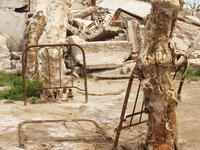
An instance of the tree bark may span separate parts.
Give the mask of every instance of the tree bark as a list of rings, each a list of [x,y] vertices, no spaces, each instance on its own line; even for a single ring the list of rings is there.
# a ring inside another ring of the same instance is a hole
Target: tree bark
[[[47,40],[47,44],[57,44],[66,43],[65,36],[66,38],[66,32],[68,19],[67,14],[69,7],[71,7],[71,0],[53,0],[51,5],[50,12],[48,19],[46,31]],[[54,48],[50,47],[52,48],[48,48],[49,55],[49,59],[47,56],[47,50],[45,49],[41,51],[40,57],[42,61],[42,70],[44,71],[43,78],[43,86],[44,88],[55,87],[59,87],[63,85],[63,62],[64,64],[63,55],[63,51],[61,47],[61,50],[59,46],[58,50],[55,46]],[[53,91],[51,90],[44,90],[43,94],[46,98],[49,97],[54,98],[51,96]],[[48,66],[48,61],[50,64],[50,73]],[[56,91],[56,93],[61,93],[58,91]],[[59,59],[60,56],[60,61]]]
[[[45,16],[44,15],[42,10],[40,10],[36,12],[30,20],[29,24],[28,25],[24,39],[25,48],[26,47],[31,45],[35,45],[39,43],[38,42],[42,34],[43,34],[44,28],[46,25],[47,21]],[[30,48],[30,49],[28,52],[27,50],[25,63],[26,71],[26,77],[31,80],[36,76],[37,69],[38,65],[36,59],[36,54],[37,56],[36,49],[38,48]]]
[[[150,15],[144,30],[144,47],[139,56],[137,63],[138,69],[143,73],[139,75],[144,79],[140,81],[143,88],[144,94],[145,111],[148,115],[149,120],[147,124],[148,128],[146,143],[140,146],[140,149],[153,150],[179,150],[178,139],[178,134],[176,116],[176,111],[178,100],[176,89],[171,75],[171,66],[175,64],[176,56],[170,42],[180,6],[179,4],[179,0],[153,0]]]

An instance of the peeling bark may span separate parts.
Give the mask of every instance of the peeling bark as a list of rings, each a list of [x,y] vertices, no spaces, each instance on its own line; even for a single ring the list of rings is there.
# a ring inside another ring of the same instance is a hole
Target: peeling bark
[[[29,24],[27,28],[24,40],[25,47],[30,46],[28,45],[33,45],[38,44],[38,42],[42,34],[43,34],[44,28],[46,25],[47,21],[45,16],[44,15],[42,10],[38,10],[30,20]],[[28,52],[27,50],[25,63],[26,71],[26,77],[31,80],[36,76],[37,69],[38,65],[36,59],[36,49],[38,48],[30,48],[30,49]]]
[[[142,73],[142,77],[141,84],[143,88],[144,94],[145,111],[148,115],[148,127],[147,138],[146,143],[140,146],[140,149],[151,150],[179,150],[178,139],[178,134],[176,116],[176,109],[178,101],[176,89],[172,78],[170,69],[171,65],[175,64],[176,56],[174,50],[171,46],[170,42],[180,6],[179,4],[179,0],[153,0],[152,3],[152,7],[149,18],[145,27],[144,32],[144,47],[139,56],[137,63],[138,68]]]
[[[67,21],[68,23],[67,13],[70,6],[71,8],[71,0],[54,0],[51,5],[50,12],[48,19],[47,28],[46,27],[47,44],[57,44],[66,43],[65,36],[66,38]],[[55,87],[59,87],[63,85],[63,61],[64,63],[63,56],[63,50],[59,48],[53,47],[55,48],[48,48],[49,53],[49,57],[50,67],[51,72],[49,72],[48,63],[47,50],[45,49],[41,51],[40,57],[42,61],[42,68],[44,72],[43,86],[44,88]],[[52,90],[44,90],[43,94],[46,98],[49,97],[53,98],[51,96],[53,92]],[[57,93],[61,93],[60,91],[56,91]],[[60,58],[60,62],[59,61],[59,56]],[[61,80],[60,82],[60,78],[61,76]],[[60,64],[60,68],[59,65],[59,63]]]

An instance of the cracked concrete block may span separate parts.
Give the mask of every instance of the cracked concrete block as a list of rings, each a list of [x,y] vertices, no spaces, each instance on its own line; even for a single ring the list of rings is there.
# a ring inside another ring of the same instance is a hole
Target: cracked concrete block
[[[9,38],[13,40],[12,41],[9,45],[10,45],[9,48],[12,47],[11,51],[23,51],[23,39],[26,27],[26,13],[17,13],[13,11],[10,11],[6,9],[0,9],[1,19],[0,28],[0,32],[3,34],[7,34]],[[16,44],[13,44],[14,43]]]
[[[118,27],[106,27],[104,28],[99,28],[101,29],[96,32],[92,34],[85,38],[87,39],[84,40],[89,41],[104,41],[106,39],[110,39],[114,38],[114,37],[119,35],[120,33],[124,33],[126,32]]]
[[[135,19],[132,20],[127,22],[128,23],[128,27],[127,32],[128,30],[128,38],[131,43],[133,43],[133,48],[132,52],[137,53],[135,52],[140,52],[142,50],[143,44],[143,39],[142,28],[139,22]]]
[[[189,66],[191,66],[196,70],[198,70],[200,67],[200,59],[199,58],[197,59],[188,59]]]
[[[12,52],[10,53],[11,59],[15,60],[19,60],[20,58],[20,54],[16,52]]]
[[[120,27],[121,29],[125,29],[126,27],[126,25],[124,21],[122,20],[116,20],[112,21],[112,22],[111,26],[116,27]]]
[[[119,33],[119,35],[114,37],[114,38],[109,41],[127,41],[127,37],[126,33]]]
[[[78,29],[75,27],[69,24],[67,26],[67,36],[76,35],[78,33]]]
[[[0,34],[0,53],[3,54],[8,54],[9,52],[9,50],[6,44],[6,37],[5,36]]]
[[[127,77],[130,77],[131,73],[134,68],[136,64],[136,62],[134,61],[130,61],[130,63],[124,65],[124,66],[114,69],[110,70],[106,70],[105,72],[105,70],[100,72],[90,74],[94,77],[98,77],[96,78],[101,77],[109,78],[116,77],[116,78],[119,77],[119,78],[122,77],[122,75],[127,75]],[[124,77],[126,76],[123,76]]]
[[[1,70],[9,69],[12,69],[11,64],[11,60],[9,58],[5,59],[7,58],[4,59],[0,59],[0,65],[1,67],[2,65]]]
[[[93,6],[89,7],[74,14],[74,17],[77,18],[84,18],[90,15],[96,11],[97,7]]]
[[[112,68],[116,68],[122,66],[123,66],[124,61],[129,57],[133,49],[132,44],[127,41],[117,41],[119,42],[113,41],[107,41],[91,42],[87,42],[81,39],[77,36],[71,36],[69,40],[70,40],[70,43],[74,43],[79,45],[84,49],[86,56],[86,68],[89,69],[99,69]],[[75,62],[83,66],[83,58],[81,50],[78,48],[74,46],[72,48],[72,54],[75,60]]]

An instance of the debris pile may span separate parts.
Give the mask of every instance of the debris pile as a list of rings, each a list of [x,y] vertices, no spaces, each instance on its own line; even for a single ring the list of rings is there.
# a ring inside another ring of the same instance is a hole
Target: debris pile
[[[127,5],[127,9],[123,7],[118,9],[113,6],[118,6],[118,2],[111,7],[107,5],[108,1],[96,0],[96,5],[92,4],[93,1],[87,0],[75,0],[67,15],[68,16],[66,32],[66,42],[78,44],[85,50],[86,58],[86,65],[88,72],[99,72],[92,75],[98,76],[103,74],[102,70],[106,70],[105,75],[109,72],[115,76],[123,76],[130,75],[130,71],[123,71],[129,68],[133,68],[137,57],[143,45],[143,28],[149,17],[144,17],[144,11],[150,3],[134,1],[126,1],[135,8],[139,3],[141,6],[141,14],[138,9],[131,11]],[[183,9],[178,17],[195,23],[196,24],[189,24],[178,19],[175,30],[174,29],[172,43],[177,53],[184,53],[188,47],[200,33],[199,26],[195,26],[200,24],[198,17],[200,13],[196,13],[196,16],[190,16],[194,14],[189,10]],[[0,35],[1,51],[0,55],[1,65],[1,70],[14,71],[21,68],[21,52],[13,52],[13,43],[14,43],[10,37],[3,33]],[[72,47],[72,61],[70,57],[70,49],[65,49],[63,54],[64,58],[64,74],[66,75],[71,73],[73,68],[73,72],[78,78],[78,75],[83,73],[82,69],[83,65],[82,54],[76,47]],[[197,44],[194,51],[190,54],[189,59],[190,65],[196,63],[195,68],[199,68],[200,56],[199,45]],[[37,6],[35,2],[31,2],[33,8],[31,8],[29,14],[33,14]],[[46,6],[50,9],[50,1],[46,2]],[[40,39],[40,43],[46,39]],[[42,38],[45,38],[44,33]]]

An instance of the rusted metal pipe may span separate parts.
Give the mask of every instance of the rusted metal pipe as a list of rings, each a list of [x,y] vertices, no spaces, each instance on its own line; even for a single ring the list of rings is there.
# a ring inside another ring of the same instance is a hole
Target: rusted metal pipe
[[[139,94],[140,88],[140,82],[139,84],[138,89],[135,101],[132,113],[133,114],[135,113],[136,106]],[[130,124],[131,124],[133,119],[133,115],[131,117]]]
[[[134,72],[137,66],[133,69],[133,70],[130,77],[126,93],[122,109],[120,118],[120,122],[117,129],[118,129],[116,135],[114,142],[114,144],[112,148],[112,150],[117,150],[117,147],[120,134],[122,127],[123,121],[125,114],[125,113],[127,106],[128,101],[131,89],[132,84],[133,82],[134,76]]]

